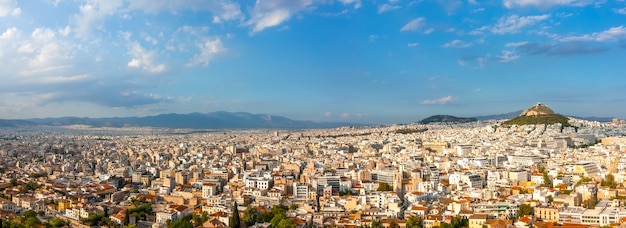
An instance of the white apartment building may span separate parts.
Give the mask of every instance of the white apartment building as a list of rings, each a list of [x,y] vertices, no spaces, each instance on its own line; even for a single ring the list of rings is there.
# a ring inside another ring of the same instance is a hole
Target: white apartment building
[[[559,212],[559,223],[578,223],[588,225],[594,225],[605,226],[614,223],[619,223],[620,219],[626,217],[626,209],[615,207],[597,207],[594,209],[587,209],[580,207],[569,207]]]
[[[293,184],[293,198],[297,200],[305,200],[308,198],[309,192],[309,187],[307,183],[295,182]]]
[[[217,193],[217,187],[215,184],[211,183],[204,183],[202,186],[202,197],[206,199],[216,195]]]

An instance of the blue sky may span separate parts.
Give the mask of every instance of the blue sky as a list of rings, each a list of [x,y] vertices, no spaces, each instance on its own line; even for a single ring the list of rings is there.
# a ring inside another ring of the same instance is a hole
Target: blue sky
[[[89,117],[140,116],[173,113],[236,111],[281,115],[294,119],[321,121],[344,121],[364,123],[403,123],[416,121],[434,114],[469,116],[497,114],[520,110],[541,101],[561,114],[626,118],[626,4],[623,0],[607,1],[573,0],[275,0],[240,1],[230,0],[30,0],[26,1],[0,0],[0,112],[0,118],[20,118],[74,116]]]

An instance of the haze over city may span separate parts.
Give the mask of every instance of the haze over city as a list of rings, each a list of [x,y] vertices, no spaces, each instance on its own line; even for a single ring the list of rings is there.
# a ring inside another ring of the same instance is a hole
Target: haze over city
[[[234,1],[101,0],[81,1],[45,0],[22,1],[2,0],[0,4],[0,65],[3,69],[0,87],[0,119],[72,116],[88,117],[141,116],[171,113],[234,111],[280,115],[299,120],[356,122],[361,123],[399,123],[415,121],[433,114],[468,116],[497,114],[521,110],[537,102],[549,104],[556,112],[568,115],[624,118],[626,81],[623,74],[626,70],[626,3],[622,1],[599,1],[577,0],[555,1],[513,0],[495,1],[323,0],[284,0]]]

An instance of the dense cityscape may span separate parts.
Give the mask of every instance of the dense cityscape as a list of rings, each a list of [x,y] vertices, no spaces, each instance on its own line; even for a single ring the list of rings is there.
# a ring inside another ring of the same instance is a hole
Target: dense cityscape
[[[569,118],[569,127],[560,124],[508,125],[499,120],[453,123],[414,124],[301,130],[226,130],[202,131],[181,129],[88,127],[83,125],[0,128],[1,214],[3,223],[16,227],[195,227],[477,227],[624,227],[626,223],[626,155],[626,125],[620,119],[605,123]],[[531,108],[522,115],[542,115]]]
[[[555,227],[592,228],[626,227],[626,48],[626,0],[335,0],[0,0],[0,224],[0,228],[193,228],[216,227],[302,228],[317,227],[362,228],[550,228]]]

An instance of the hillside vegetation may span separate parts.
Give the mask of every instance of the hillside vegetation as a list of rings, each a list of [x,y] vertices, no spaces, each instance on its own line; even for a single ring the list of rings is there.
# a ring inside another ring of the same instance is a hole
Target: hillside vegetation
[[[458,117],[454,116],[446,115],[434,115],[420,121],[419,123],[423,124],[436,123],[465,123],[477,121],[477,119],[473,118]]]
[[[564,127],[572,126],[568,123],[569,119],[567,117],[557,114],[546,114],[548,115],[525,116],[519,116],[504,122],[503,125],[527,125],[542,124],[549,125],[559,123]]]

